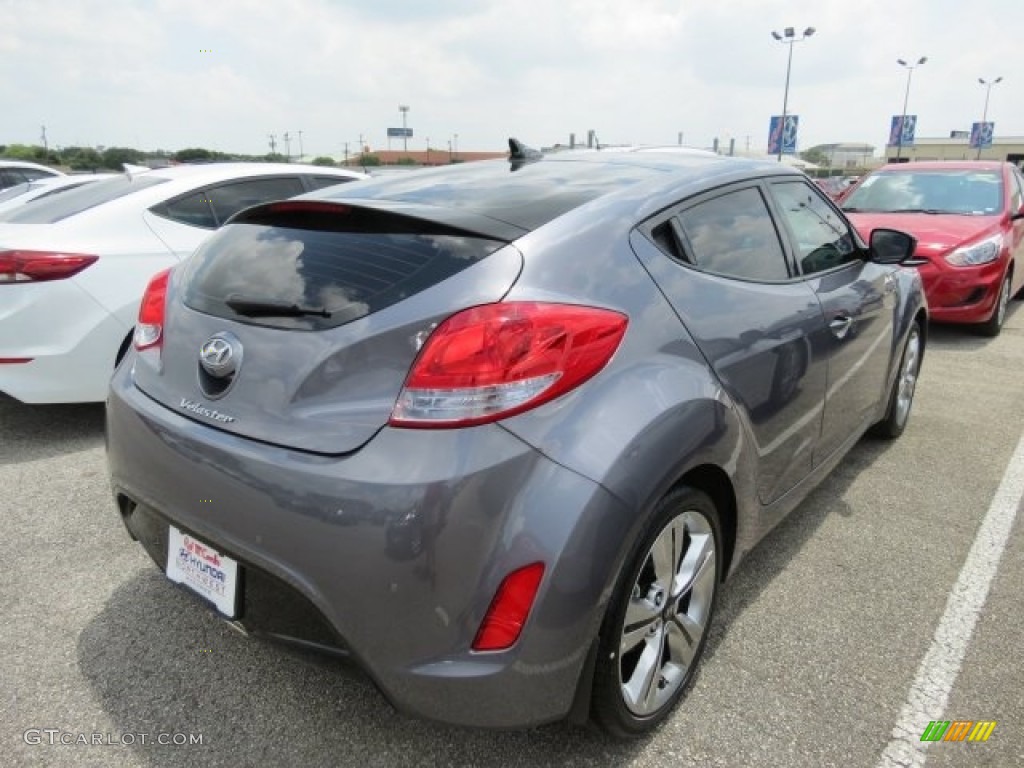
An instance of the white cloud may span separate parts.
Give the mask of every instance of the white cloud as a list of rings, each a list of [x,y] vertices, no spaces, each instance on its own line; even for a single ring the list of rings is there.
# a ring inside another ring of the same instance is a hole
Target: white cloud
[[[377,3],[352,0],[296,0],[284,5],[244,3],[239,0],[39,0],[20,2],[0,2],[5,22],[0,38],[0,97],[6,108],[0,143],[35,143],[44,122],[52,143],[122,145],[171,149],[195,145],[242,152],[267,151],[267,135],[303,132],[306,154],[339,154],[345,141],[354,150],[359,135],[377,149],[386,146],[386,127],[402,124],[397,105],[408,104],[413,147],[442,147],[458,133],[460,149],[501,150],[508,134],[541,146],[594,128],[603,141],[673,142],[681,130],[687,143],[706,145],[715,137],[763,147],[769,116],[781,110],[787,51],[768,34],[773,28],[816,26],[816,35],[794,48],[790,111],[801,115],[801,145],[840,140],[884,143],[889,117],[901,109],[906,79],[895,59],[929,55],[929,62],[914,73],[909,112],[919,114],[919,135],[945,135],[980,118],[984,92],[976,77],[1006,77],[993,91],[990,113],[999,134],[1024,134],[1024,103],[1017,96],[1024,59],[1019,30],[1024,28],[1024,4],[999,0],[906,0],[902,3],[795,0],[783,7],[758,0],[712,0],[546,1],[432,0],[428,2]]]

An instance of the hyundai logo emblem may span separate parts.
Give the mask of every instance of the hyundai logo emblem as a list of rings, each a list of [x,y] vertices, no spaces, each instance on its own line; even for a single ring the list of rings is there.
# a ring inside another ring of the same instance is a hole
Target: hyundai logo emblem
[[[203,346],[200,352],[201,360],[204,367],[210,374],[220,378],[227,375],[233,367],[233,351],[230,343],[224,338],[216,337],[207,341]]]
[[[199,353],[199,362],[201,371],[200,386],[207,396],[216,398],[224,395],[233,383],[242,361],[242,344],[232,333],[220,332],[209,338],[201,347]]]

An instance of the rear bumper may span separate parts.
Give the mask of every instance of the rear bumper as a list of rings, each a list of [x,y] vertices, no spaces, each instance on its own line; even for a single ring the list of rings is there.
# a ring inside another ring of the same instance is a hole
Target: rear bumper
[[[0,363],[0,391],[25,403],[103,402],[119,347],[130,328],[120,322],[72,280],[0,286],[0,358],[31,358],[30,362],[14,364]]]
[[[980,323],[988,321],[995,308],[999,290],[1005,273],[1006,263],[1001,259],[988,264],[974,267],[961,267],[937,266],[931,263],[921,265],[918,270],[922,278],[929,306],[930,319],[937,322],[956,323]]]
[[[357,453],[338,458],[302,454],[230,435],[186,418],[150,400],[131,384],[130,365],[115,374],[107,406],[108,453],[112,484],[127,525],[160,563],[160,533],[169,521],[240,561],[244,573],[240,623],[251,629],[342,650],[364,667],[395,707],[414,714],[461,725],[523,727],[560,719],[569,712],[585,658],[598,629],[614,574],[609,572],[628,536],[633,517],[600,486],[554,463],[497,425],[442,431],[384,429]],[[500,581],[513,569],[538,560],[547,566],[538,596],[518,643],[506,652],[476,653],[468,650]]]

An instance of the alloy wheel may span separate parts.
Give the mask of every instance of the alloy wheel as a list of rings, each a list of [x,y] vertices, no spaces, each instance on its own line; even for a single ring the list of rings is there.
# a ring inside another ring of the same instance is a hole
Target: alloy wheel
[[[620,691],[626,706],[635,716],[650,716],[666,705],[687,679],[708,625],[717,584],[716,545],[711,522],[695,509],[680,513],[668,522],[654,541],[643,562],[632,590],[621,633],[618,664]]]
[[[920,366],[920,334],[916,326],[910,332],[905,350],[903,367],[901,371],[896,403],[897,413],[897,423],[901,425],[906,422],[911,408]]]

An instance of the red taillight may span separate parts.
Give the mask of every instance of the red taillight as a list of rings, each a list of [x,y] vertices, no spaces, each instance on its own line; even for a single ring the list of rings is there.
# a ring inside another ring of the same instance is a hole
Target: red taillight
[[[509,574],[502,582],[481,624],[472,646],[474,651],[494,651],[509,648],[517,641],[531,609],[545,569],[544,564],[537,562],[523,567]]]
[[[610,310],[584,306],[527,302],[510,302],[480,306],[460,312],[444,321],[430,336],[413,365],[391,416],[391,425],[407,427],[451,427],[487,423],[532,408],[570,391],[600,371],[616,351],[626,330],[627,316]]]
[[[56,251],[4,250],[0,252],[0,284],[9,283],[36,282],[58,280],[68,278],[83,270],[98,260],[99,256]]]
[[[143,297],[134,334],[134,345],[137,350],[142,350],[161,345],[164,320],[167,284],[169,279],[170,269],[166,269],[153,277],[149,283]]]

